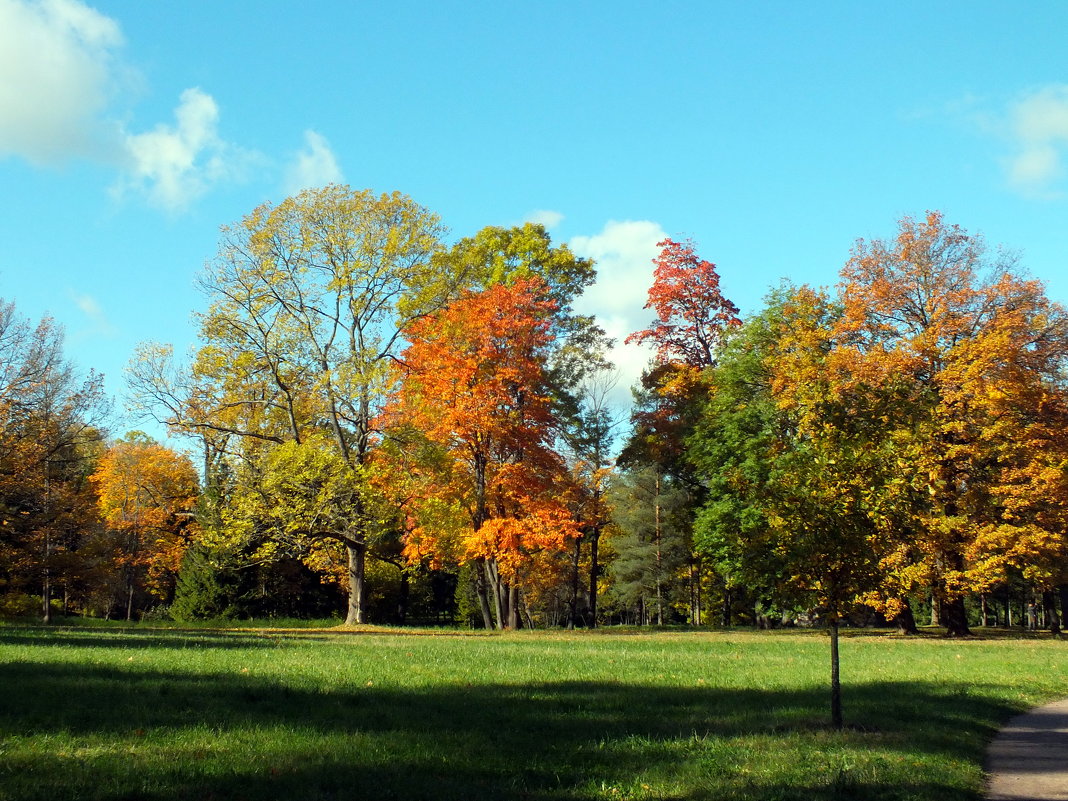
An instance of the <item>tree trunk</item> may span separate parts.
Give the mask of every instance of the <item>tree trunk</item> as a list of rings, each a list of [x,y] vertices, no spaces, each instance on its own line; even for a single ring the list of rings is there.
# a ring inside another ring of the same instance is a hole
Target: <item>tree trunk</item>
[[[402,567],[400,569],[400,599],[398,605],[398,619],[400,624],[405,624],[407,617],[410,600],[410,582],[407,570]]]
[[[989,617],[987,599],[985,592],[980,594],[981,612],[981,621],[980,625],[985,628],[989,626]]]
[[[482,615],[484,628],[490,630],[494,628],[488,594],[488,567],[484,558],[478,558],[474,564],[476,593],[479,601],[480,610]]]
[[[42,622],[47,625],[52,623],[51,604],[51,593],[50,578],[47,566],[44,571],[42,591]]]
[[[132,576],[128,581],[127,603],[126,618],[128,622],[132,620],[132,615],[134,588]]]
[[[511,630],[518,630],[520,623],[519,609],[520,601],[520,594],[518,585],[514,582],[508,586],[507,596],[508,600],[507,618],[507,628]]]
[[[941,600],[940,616],[947,630],[947,636],[954,637],[972,636],[969,627],[963,597],[959,597],[952,600]]]
[[[568,601],[568,618],[566,622],[566,629],[573,630],[577,624],[577,613],[580,577],[581,537],[576,537],[574,544],[574,549],[572,557],[572,569]]]
[[[655,529],[654,533],[655,539],[656,581],[655,587],[657,607],[657,625],[663,625],[663,605],[661,579],[662,575],[661,530],[661,510],[660,501],[661,481],[659,468],[656,473],[656,479],[655,490],[656,494],[655,507]]]
[[[701,561],[699,557],[694,556],[691,562],[691,624],[695,626],[700,626],[702,622],[701,591]]]
[[[919,633],[913,612],[909,603],[906,602],[904,608],[894,619],[895,624],[897,625],[898,633],[902,635],[916,635]]]
[[[831,682],[831,712],[832,726],[837,730],[841,730],[843,726],[840,675],[839,642],[839,623],[836,614],[832,613],[829,623],[830,632]]]
[[[348,556],[349,593],[347,614],[345,622],[346,625],[357,625],[365,623],[365,582],[366,544],[349,541],[346,545]]]
[[[1047,590],[1042,593],[1043,605],[1047,624],[1050,631],[1054,636],[1059,636],[1061,632],[1060,621],[1056,607],[1056,602],[1054,594],[1052,590]]]
[[[942,624],[941,615],[941,603],[933,592],[930,597],[931,616],[930,623],[933,626],[938,626]]]
[[[723,581],[723,599],[721,613],[721,623],[723,627],[727,628],[731,626],[731,619],[732,597],[731,589],[726,580]]]
[[[592,533],[590,546],[591,546],[590,586],[589,597],[590,619],[588,624],[590,628],[597,628],[597,611],[598,589],[599,573],[598,550],[600,531],[599,527],[595,527]]]

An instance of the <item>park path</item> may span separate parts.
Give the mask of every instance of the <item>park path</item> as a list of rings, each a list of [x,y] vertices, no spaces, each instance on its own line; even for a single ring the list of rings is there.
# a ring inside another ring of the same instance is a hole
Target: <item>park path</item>
[[[1032,710],[1010,720],[988,747],[985,767],[989,776],[986,801],[1068,801],[1068,698]]]

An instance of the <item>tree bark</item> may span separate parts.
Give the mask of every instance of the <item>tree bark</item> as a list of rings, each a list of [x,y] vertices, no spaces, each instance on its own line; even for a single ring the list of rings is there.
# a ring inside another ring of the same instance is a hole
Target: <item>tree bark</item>
[[[843,726],[840,675],[839,640],[839,623],[836,614],[832,614],[829,622],[830,632],[831,682],[831,712],[832,726],[837,730],[841,730]]]
[[[488,594],[488,568],[484,558],[478,558],[474,563],[476,594],[478,598],[483,621],[484,628],[490,630],[494,628]]]
[[[348,558],[349,593],[347,614],[345,622],[346,625],[357,625],[365,622],[365,582],[366,544],[351,541],[346,543]]]
[[[520,597],[519,586],[514,582],[508,586],[507,595],[508,601],[507,618],[507,628],[511,630],[516,630],[519,628],[520,618],[519,613]]]
[[[898,633],[902,635],[916,635],[919,633],[913,612],[909,603],[906,603],[902,610],[894,619],[895,624],[897,625]]]
[[[971,636],[972,632],[969,630],[963,596],[954,599],[941,601],[940,616],[947,630],[947,636],[954,637]]]

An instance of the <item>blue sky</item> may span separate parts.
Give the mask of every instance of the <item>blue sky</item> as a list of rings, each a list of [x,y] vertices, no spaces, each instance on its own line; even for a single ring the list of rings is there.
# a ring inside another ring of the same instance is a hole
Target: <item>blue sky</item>
[[[217,247],[219,227],[303,187],[337,181],[378,191],[402,191],[440,215],[455,237],[532,218],[547,223],[555,240],[597,259],[602,277],[585,302],[617,337],[648,324],[644,301],[658,238],[693,237],[702,256],[718,264],[725,293],[750,312],[779,278],[830,286],[857,237],[891,236],[901,216],[941,208],[949,220],[1021,254],[1022,263],[1062,303],[1068,291],[1068,3],[1050,2],[601,2],[273,2],[175,3],[0,0],[0,294],[33,319],[49,313],[66,327],[69,354],[81,368],[103,371],[112,394],[122,395],[122,370],[139,341],[171,342],[180,353],[195,344],[194,312],[206,306],[193,279]],[[636,351],[619,351],[625,386],[645,359]]]

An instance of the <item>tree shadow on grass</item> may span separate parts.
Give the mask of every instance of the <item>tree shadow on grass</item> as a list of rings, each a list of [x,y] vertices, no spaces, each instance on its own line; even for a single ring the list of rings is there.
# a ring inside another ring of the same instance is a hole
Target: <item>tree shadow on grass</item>
[[[575,799],[597,797],[764,799],[962,799],[974,796],[933,776],[914,775],[891,786],[875,778],[851,776],[843,767],[837,775],[735,776],[740,749],[775,746],[776,738],[789,738],[803,759],[836,761],[825,754],[875,749],[904,760],[919,754],[978,763],[977,745],[1016,709],[978,691],[913,682],[875,683],[847,688],[848,731],[836,735],[825,728],[827,694],[819,690],[768,690],[636,685],[608,682],[548,682],[536,684],[438,684],[425,687],[350,686],[325,690],[246,674],[210,675],[81,664],[0,663],[0,733],[21,743],[0,761],[0,799],[88,798],[157,801],[241,799]],[[643,794],[649,781],[678,789],[676,794]],[[916,728],[915,716],[923,715],[931,724]]]
[[[198,649],[230,649],[239,650],[261,647],[274,647],[281,640],[327,640],[330,636],[323,634],[303,634],[304,630],[281,631],[239,630],[220,631],[214,630],[158,628],[154,629],[132,628],[99,629],[83,628],[60,629],[43,626],[21,626],[17,628],[0,629],[0,646],[69,647],[92,649],[155,649],[161,648]]]

